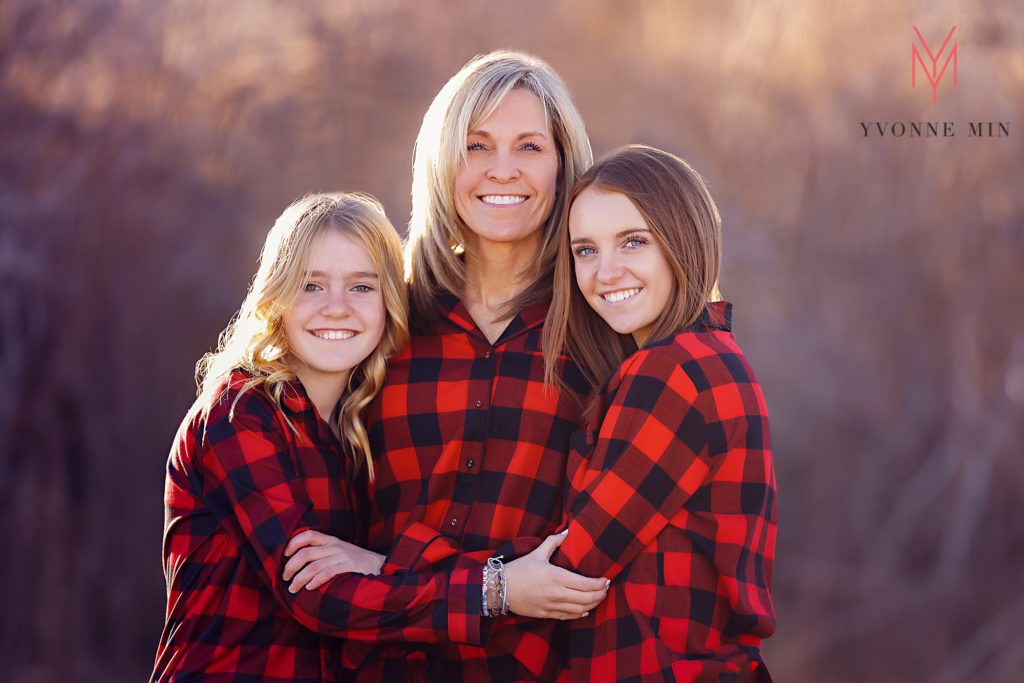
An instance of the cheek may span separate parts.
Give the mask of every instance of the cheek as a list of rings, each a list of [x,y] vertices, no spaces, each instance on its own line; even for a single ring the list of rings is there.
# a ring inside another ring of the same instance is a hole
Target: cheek
[[[470,182],[468,177],[469,171],[464,168],[456,177],[454,188],[454,201],[456,212],[464,223],[469,223],[469,212],[472,206],[471,201],[474,185]]]
[[[655,283],[655,288],[658,293],[658,305],[661,309],[667,307],[673,292],[676,289],[673,274],[667,262],[662,258],[656,262],[651,270],[652,276],[656,279]]]
[[[382,297],[372,301],[366,302],[363,315],[367,330],[372,332],[379,337],[383,332],[386,321],[386,312]]]
[[[471,193],[475,185],[474,179],[477,174],[471,161],[469,161],[459,167],[455,177],[455,192],[457,201],[465,201],[467,195]]]
[[[556,161],[556,163],[547,167],[542,174],[542,183],[547,196],[548,201],[553,201],[555,195],[557,191],[557,184],[559,167]]]

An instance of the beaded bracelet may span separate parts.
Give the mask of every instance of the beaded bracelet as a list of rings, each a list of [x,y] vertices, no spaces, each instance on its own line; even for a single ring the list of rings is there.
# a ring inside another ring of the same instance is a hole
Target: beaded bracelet
[[[508,614],[507,593],[507,585],[502,556],[489,558],[483,569],[482,594],[482,600],[481,615],[494,617]]]
[[[488,609],[488,602],[487,598],[489,578],[489,566],[485,565],[483,568],[482,589],[482,599],[481,614],[484,616],[490,616]]]

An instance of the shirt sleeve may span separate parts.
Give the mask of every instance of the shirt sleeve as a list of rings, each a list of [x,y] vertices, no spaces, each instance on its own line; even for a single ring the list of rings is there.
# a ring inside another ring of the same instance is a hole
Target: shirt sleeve
[[[506,542],[496,550],[465,552],[457,540],[419,522],[414,522],[403,529],[388,552],[382,570],[382,575],[411,571],[417,574],[436,570],[440,567],[450,566],[447,612],[450,638],[454,642],[468,642],[481,643],[486,639],[492,628],[504,626],[507,622],[497,624],[482,617],[482,595],[483,569],[490,557],[501,556],[506,563],[535,549],[544,539],[533,537],[522,537]]]
[[[284,610],[305,627],[326,635],[370,642],[402,641],[431,643],[451,640],[476,644],[480,635],[461,628],[450,630],[447,615],[449,592],[449,572],[438,571],[423,573],[396,571],[384,576],[368,576],[354,573],[339,575],[316,590],[302,590],[292,595],[283,579],[284,550],[291,536],[307,528],[315,528],[311,504],[289,451],[286,439],[294,437],[280,421],[270,400],[252,390],[240,400],[233,416],[229,417],[230,395],[211,410],[201,451],[203,496],[207,505]],[[477,573],[472,566],[461,568],[460,584],[469,584]],[[475,576],[478,587],[483,576]]]
[[[704,417],[694,404],[698,391],[676,359],[655,349],[632,359],[607,407],[588,460],[573,477],[572,488],[577,492],[568,511],[568,537],[552,558],[553,563],[586,576],[614,579],[667,525],[708,476]]]
[[[708,475],[708,466],[698,455],[703,449],[704,422],[691,399],[697,392],[675,360],[658,356],[633,365],[632,372],[621,385],[604,421],[598,446],[585,471],[576,474],[589,484],[575,499],[568,522],[569,536],[551,560],[569,570],[590,577],[614,578],[666,525]],[[469,625],[466,631],[479,634],[481,570],[488,557],[502,554],[506,563],[535,549],[544,538],[524,537],[508,541],[496,550],[463,554],[457,540],[417,521],[403,529],[390,548],[381,573],[408,570],[423,572],[440,563],[455,562],[456,569],[451,576],[449,618]]]

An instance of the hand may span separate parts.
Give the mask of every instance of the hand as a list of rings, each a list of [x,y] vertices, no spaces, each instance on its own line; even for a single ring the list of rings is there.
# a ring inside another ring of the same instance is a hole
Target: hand
[[[283,575],[284,581],[290,581],[289,591],[294,594],[304,587],[310,590],[314,590],[336,575],[350,572],[366,574],[379,574],[385,558],[381,555],[315,530],[307,530],[293,536],[284,550],[285,556],[290,558],[284,568]]]
[[[606,597],[609,581],[603,578],[589,578],[550,564],[550,557],[566,538],[566,533],[549,536],[532,552],[505,565],[506,593],[509,610],[520,616],[539,618],[573,619],[585,616]]]

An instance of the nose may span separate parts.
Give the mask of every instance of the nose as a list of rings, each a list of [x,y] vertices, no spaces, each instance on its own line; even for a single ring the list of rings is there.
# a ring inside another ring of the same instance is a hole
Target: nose
[[[598,266],[596,276],[598,281],[605,284],[612,284],[623,275],[623,268],[616,254],[612,253],[604,252],[599,255]]]
[[[348,292],[344,290],[339,291],[334,291],[329,293],[322,310],[323,315],[333,317],[345,317],[351,314],[351,307],[348,298]]]
[[[488,170],[488,178],[496,182],[503,183],[508,183],[518,178],[520,174],[510,151],[506,150],[499,150],[493,157],[492,163]]]

